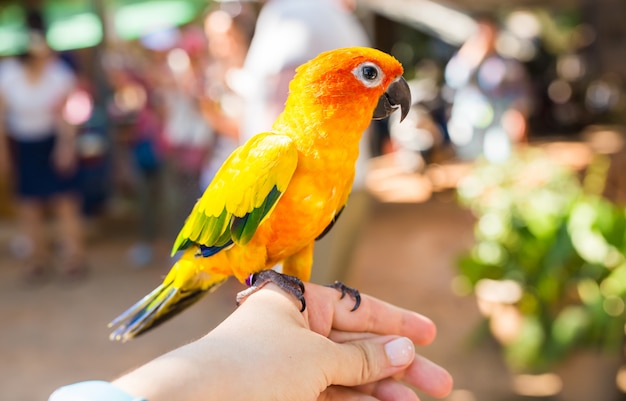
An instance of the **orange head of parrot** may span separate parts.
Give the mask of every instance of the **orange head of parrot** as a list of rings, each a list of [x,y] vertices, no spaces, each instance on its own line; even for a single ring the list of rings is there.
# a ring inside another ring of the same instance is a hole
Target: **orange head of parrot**
[[[353,47],[329,51],[321,54],[312,60],[298,67],[296,75],[290,85],[290,94],[286,107],[291,107],[324,110],[325,115],[331,115],[336,118],[342,115],[350,119],[383,119],[397,109],[401,108],[401,120],[405,117],[409,110],[411,102],[409,87],[403,77],[403,67],[395,58],[381,51],[371,48]]]

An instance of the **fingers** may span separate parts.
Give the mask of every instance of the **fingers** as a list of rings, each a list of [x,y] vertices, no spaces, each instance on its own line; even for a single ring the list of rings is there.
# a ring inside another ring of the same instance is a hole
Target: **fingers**
[[[446,396],[451,392],[453,385],[453,380],[450,374],[443,368],[424,357],[416,355],[415,359],[407,369],[402,372],[401,379],[409,384],[434,397],[438,398],[442,398]]]
[[[388,379],[365,386],[361,386],[356,388],[352,388],[340,386],[330,386],[319,396],[317,401],[409,401],[419,401],[418,397],[413,390],[401,383],[392,379]]]
[[[333,330],[329,333],[328,338],[335,342],[340,343],[344,343],[352,341],[363,340],[378,336],[377,334],[369,333],[349,332]]]
[[[340,344],[335,343],[336,350],[333,354],[330,378],[330,385],[356,386],[377,381],[394,375],[409,366],[415,357],[415,349],[411,340],[405,337],[391,336],[376,336],[371,338]]]
[[[397,399],[398,394],[405,394],[404,385],[398,381],[396,386],[378,381],[392,376],[417,389],[437,398],[445,397],[452,390],[453,382],[452,378],[448,372],[438,365],[419,355],[415,355],[415,349],[410,339],[405,337],[383,336],[371,336],[344,343],[341,349],[342,354],[338,359],[344,362],[334,377],[339,381],[332,383],[350,386],[366,383],[379,382],[367,392],[382,400],[412,400],[418,398],[408,398],[407,394]]]
[[[340,294],[334,289],[305,282],[305,297],[309,306],[306,311],[311,329],[316,332],[326,336],[330,335],[331,329],[349,332],[367,332],[385,335],[391,334],[409,337],[415,344],[426,345],[432,342],[436,335],[436,327],[431,320],[417,313],[390,304],[365,294],[361,295],[362,300],[359,308],[351,312],[353,300],[348,297],[340,298]]]
[[[263,290],[253,294],[250,298],[270,294],[269,290],[281,295],[278,299],[288,300],[254,315],[263,317],[266,322],[270,317],[269,310],[274,311],[285,330],[290,322],[302,327],[307,327],[326,338],[315,337],[315,344],[321,347],[314,353],[319,360],[318,367],[323,370],[326,381],[325,385],[358,386],[371,383],[362,394],[379,394],[378,399],[386,401],[405,391],[394,385],[381,382],[392,377],[435,397],[443,397],[451,391],[452,379],[447,371],[423,357],[415,355],[415,344],[427,344],[434,338],[436,331],[432,321],[416,313],[392,305],[363,294],[361,306],[355,312],[350,312],[352,305],[351,300],[340,300],[340,294],[333,289],[313,284],[305,283],[307,308],[303,314],[299,313],[299,302],[272,284],[268,284]]]
[[[372,394],[376,399],[383,401],[419,401],[419,398],[415,392],[404,384],[393,379],[385,379],[375,384]]]
[[[318,397],[317,401],[381,401],[368,394],[362,393],[351,388],[340,386],[330,386]]]

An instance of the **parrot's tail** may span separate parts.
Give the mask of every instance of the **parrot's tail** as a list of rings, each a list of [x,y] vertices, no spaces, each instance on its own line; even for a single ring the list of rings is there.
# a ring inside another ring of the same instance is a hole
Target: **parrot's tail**
[[[161,324],[196,302],[204,295],[217,289],[228,277],[224,275],[203,273],[198,273],[194,266],[190,266],[189,261],[181,260],[174,265],[162,284],[109,323],[109,327],[119,326],[108,336],[111,340],[125,342]]]

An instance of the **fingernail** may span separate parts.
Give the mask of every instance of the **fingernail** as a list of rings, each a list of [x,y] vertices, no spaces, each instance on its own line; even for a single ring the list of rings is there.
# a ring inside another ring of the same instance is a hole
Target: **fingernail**
[[[384,345],[385,352],[392,366],[403,366],[409,364],[413,359],[415,355],[415,349],[413,344],[411,340],[405,337],[400,337],[389,342]]]

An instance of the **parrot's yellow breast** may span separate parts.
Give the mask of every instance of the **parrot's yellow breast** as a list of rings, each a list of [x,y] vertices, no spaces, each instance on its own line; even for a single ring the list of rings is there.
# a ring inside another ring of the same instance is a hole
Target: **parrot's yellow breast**
[[[354,165],[358,154],[342,150],[324,152],[324,157],[312,156],[301,152],[297,168],[287,190],[276,206],[276,208],[268,220],[267,228],[270,230],[271,240],[267,242],[268,260],[279,260],[292,253],[315,240],[331,222],[344,205],[351,190],[354,174]]]

